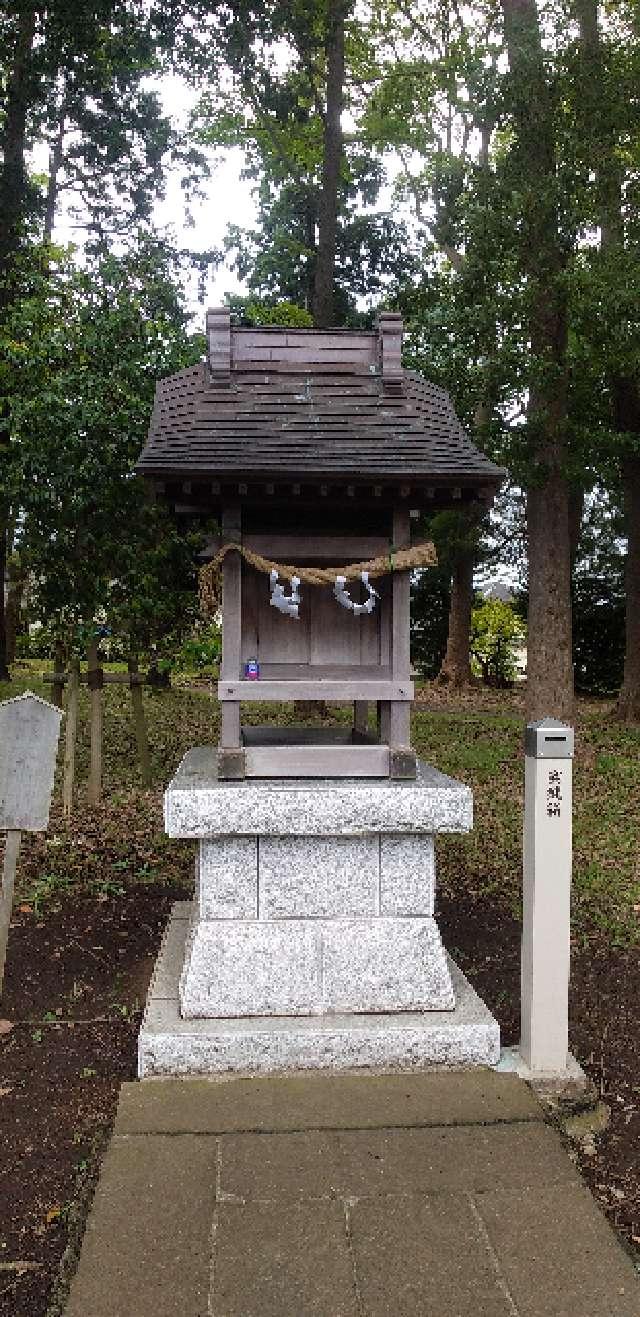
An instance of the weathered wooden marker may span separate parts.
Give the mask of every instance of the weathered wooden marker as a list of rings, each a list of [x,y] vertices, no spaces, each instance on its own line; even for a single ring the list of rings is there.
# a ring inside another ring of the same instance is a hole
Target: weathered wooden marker
[[[48,824],[62,711],[29,691],[20,696],[0,703],[0,828],[6,831],[6,839],[0,907],[0,994],[2,988],[18,855],[23,831],[45,831]]]

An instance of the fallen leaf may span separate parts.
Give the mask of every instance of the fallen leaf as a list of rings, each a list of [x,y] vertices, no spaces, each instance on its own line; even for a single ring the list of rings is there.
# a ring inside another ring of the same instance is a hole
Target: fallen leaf
[[[0,1035],[7,1034],[12,1030],[14,1026],[13,1022],[12,1022],[7,1019],[0,1019]]]
[[[0,1086],[0,1097],[8,1096],[13,1090],[13,1086]]]
[[[19,912],[24,913],[32,913],[33,909],[31,905],[26,904],[22,904],[18,906]]]
[[[62,1208],[57,1205],[50,1209],[46,1214],[46,1220],[49,1225],[51,1223],[60,1217]]]

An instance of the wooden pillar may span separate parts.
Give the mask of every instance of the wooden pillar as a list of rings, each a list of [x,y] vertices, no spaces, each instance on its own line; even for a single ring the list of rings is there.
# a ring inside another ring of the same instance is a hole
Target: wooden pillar
[[[391,665],[393,678],[397,682],[410,682],[410,571],[393,573],[392,584]],[[410,722],[411,704],[407,701],[390,701],[388,707],[387,739],[390,749],[390,776],[396,778],[413,778],[416,772],[416,757],[410,746]],[[394,550],[410,546],[410,516],[408,506],[398,506],[394,508],[392,537]]]
[[[225,557],[222,568],[222,656],[220,673],[221,679],[237,682],[241,677],[242,591],[242,560],[240,554],[230,553]],[[221,716],[218,758],[218,773],[221,778],[242,779],[245,774],[244,751],[241,744],[240,701],[222,699],[221,704]],[[222,517],[223,542],[241,543],[242,531],[242,517],[240,504],[225,507]]]
[[[224,700],[221,705],[220,747],[234,749],[241,746],[240,705],[240,701]]]
[[[389,706],[389,744],[398,747],[410,747],[410,714],[411,706],[409,701],[390,701]]]
[[[363,701],[355,700],[353,706],[353,731],[358,735],[366,735],[368,732],[368,716],[369,708],[368,701]]]
[[[378,738],[382,744],[389,744],[390,730],[390,701],[378,701],[377,708],[377,720]]]
[[[16,869],[21,841],[21,831],[9,829],[6,834],[2,884],[0,891],[0,998],[2,994],[6,956],[12,909]]]
[[[410,571],[393,572],[392,579],[392,610],[391,663],[394,681],[410,681]],[[409,509],[404,506],[394,507],[392,536],[394,550],[409,547],[410,541],[410,522]]]
[[[242,560],[240,554],[230,553],[225,558],[222,565],[222,647],[221,676],[222,680],[238,681],[240,677],[241,645],[241,574]],[[226,506],[223,512],[222,521],[222,533],[224,543],[231,542],[241,544],[241,508],[239,504]]]

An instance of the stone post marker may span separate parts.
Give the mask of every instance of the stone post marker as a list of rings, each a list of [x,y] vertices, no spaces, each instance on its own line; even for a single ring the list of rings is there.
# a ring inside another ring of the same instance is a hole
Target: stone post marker
[[[0,704],[0,829],[7,830],[0,907],[0,993],[2,989],[16,869],[22,831],[45,831],[48,824],[62,711],[30,692]]]
[[[572,761],[574,750],[574,730],[550,718],[527,725],[525,736],[525,790],[522,948],[521,959],[521,1057],[531,1074],[561,1075],[568,1071],[568,1000],[570,945],[570,899],[572,856]]]

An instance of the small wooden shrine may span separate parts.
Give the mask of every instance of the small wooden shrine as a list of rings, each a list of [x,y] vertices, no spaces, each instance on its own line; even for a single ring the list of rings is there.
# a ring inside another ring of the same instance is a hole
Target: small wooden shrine
[[[149,437],[137,467],[182,518],[217,516],[222,536],[210,549],[221,565],[223,654],[218,692],[222,707],[218,777],[414,777],[416,759],[410,747],[409,585],[411,567],[436,560],[427,544],[410,554],[413,526],[436,507],[492,500],[503,473],[474,447],[456,416],[447,393],[401,365],[402,319],[395,313],[381,313],[374,331],[234,327],[226,307],[207,313],[207,360],[159,382]],[[240,702],[318,700],[353,704],[353,726],[344,732],[312,728],[262,728],[241,725]],[[369,705],[377,706],[376,731],[369,727]]]

